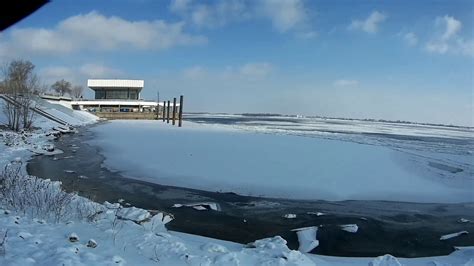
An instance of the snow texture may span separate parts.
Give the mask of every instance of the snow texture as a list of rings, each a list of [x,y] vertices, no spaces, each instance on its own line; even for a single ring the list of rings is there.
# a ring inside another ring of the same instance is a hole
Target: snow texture
[[[370,261],[369,266],[402,266],[398,260],[394,257],[388,254],[386,255],[375,258],[371,263]]]
[[[345,200],[381,200],[442,203],[473,202],[472,188],[474,184],[474,179],[461,173],[453,174],[449,179],[430,172],[433,167],[428,167],[429,161],[419,161],[421,166],[415,168],[410,165],[415,159],[408,153],[383,146],[362,144],[343,141],[287,135],[262,134],[216,125],[208,125],[186,122],[182,128],[173,127],[158,121],[112,121],[93,128],[97,136],[90,143],[101,146],[101,151],[105,156],[105,166],[113,170],[121,171],[129,177],[167,185],[180,186],[213,191],[234,192],[246,195],[302,199]]]

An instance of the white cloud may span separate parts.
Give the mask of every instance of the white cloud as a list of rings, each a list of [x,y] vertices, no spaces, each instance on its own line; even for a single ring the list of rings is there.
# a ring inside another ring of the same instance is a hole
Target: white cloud
[[[186,12],[190,6],[192,0],[172,0],[170,4],[170,10],[173,12]]]
[[[199,27],[210,28],[214,28],[222,26],[234,21],[238,21],[246,19],[249,17],[246,1],[240,0],[218,1],[213,4],[206,4],[200,1],[186,0],[173,0],[170,5],[170,10],[175,13],[181,16],[186,20]]]
[[[80,73],[84,75],[88,78],[119,78],[119,76],[124,74],[123,72],[117,69],[111,68],[101,64],[88,63],[83,65],[79,68]]]
[[[418,41],[418,38],[416,34],[412,32],[409,32],[403,35],[403,39],[409,46],[413,46],[417,45]]]
[[[274,28],[281,32],[286,32],[290,30],[297,29],[301,27],[304,27],[308,20],[308,14],[306,9],[302,0],[261,0],[261,4],[259,8],[263,15],[267,17],[271,21]]]
[[[462,22],[450,16],[446,15],[445,16],[436,18],[434,24],[437,31],[435,35],[431,40],[426,43],[425,48],[429,53],[446,54],[450,53],[453,54],[464,55],[474,57],[474,39],[467,40],[460,36],[460,32],[462,28]]]
[[[4,36],[0,42],[0,53],[14,53],[55,54],[62,54],[76,52],[82,50],[101,50],[106,51],[122,49],[159,50],[178,46],[202,44],[208,42],[205,37],[197,35],[191,35],[184,32],[184,22],[172,23],[168,23],[162,20],[146,21],[129,21],[116,16],[107,17],[97,12],[91,12],[87,14],[82,14],[70,17],[60,22],[53,28],[27,28],[13,29],[8,36]]]
[[[441,17],[443,18],[438,17],[435,23],[438,25],[442,25],[440,26],[445,27],[445,30],[441,37],[442,40],[448,40],[456,36],[461,29],[462,25],[462,23],[454,18],[446,15],[447,16]]]
[[[360,30],[372,34],[377,33],[379,29],[379,24],[383,22],[387,19],[387,15],[377,11],[373,11],[365,20],[353,20],[349,27],[349,29]]]
[[[188,79],[197,79],[206,76],[207,72],[207,71],[204,67],[200,66],[194,66],[189,68],[188,68],[183,71],[183,76]]]
[[[39,74],[43,81],[47,84],[51,84],[58,80],[64,79],[78,85],[85,85],[86,79],[91,78],[123,78],[124,72],[120,70],[108,67],[102,64],[94,63],[88,63],[76,67],[56,66],[52,66],[46,67],[39,69]]]
[[[337,87],[342,87],[357,86],[359,83],[359,81],[355,80],[342,79],[334,81],[333,85]]]
[[[237,66],[226,66],[225,68],[217,70],[208,68],[198,65],[190,67],[185,69],[181,72],[181,76],[186,79],[199,79],[210,78],[230,80],[231,79],[243,79],[250,80],[263,79],[269,76],[273,72],[274,68],[272,64],[265,62],[252,62]]]
[[[72,68],[61,66],[50,66],[52,67],[48,67],[40,69],[39,72],[42,79],[42,80],[48,84],[51,84],[58,80],[64,79],[73,82],[77,82],[77,72],[75,72]]]
[[[240,74],[247,77],[254,78],[263,78],[267,76],[272,72],[273,68],[274,67],[270,64],[265,62],[259,63],[248,63],[240,67],[239,70]]]
[[[252,19],[259,19],[261,18],[269,20],[276,30],[283,33],[291,31],[295,31],[307,37],[314,37],[315,35],[309,26],[309,16],[303,0],[260,0],[256,1],[240,0],[217,1],[210,3],[204,3],[203,1],[183,0],[173,0],[170,5],[169,10],[182,17],[187,21],[198,27],[214,28],[223,26],[233,22],[239,22]]]

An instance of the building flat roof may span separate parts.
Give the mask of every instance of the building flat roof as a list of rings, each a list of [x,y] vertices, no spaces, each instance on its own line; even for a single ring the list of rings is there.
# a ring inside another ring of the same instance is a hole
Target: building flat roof
[[[144,80],[138,80],[118,79],[88,79],[87,84],[88,87],[92,89],[99,88],[137,88],[141,90],[144,86]]]
[[[157,103],[152,101],[130,100],[85,100],[81,101],[72,101],[71,103],[72,105],[93,106],[99,105],[104,106],[115,106],[119,105],[124,106],[157,106]],[[159,102],[159,106],[163,106],[163,102]],[[176,106],[179,106],[179,103],[177,103]],[[172,104],[171,102],[171,106],[172,108]]]

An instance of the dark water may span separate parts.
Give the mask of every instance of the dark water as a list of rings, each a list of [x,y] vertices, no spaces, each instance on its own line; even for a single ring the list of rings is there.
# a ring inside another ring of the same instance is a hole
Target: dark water
[[[321,244],[312,253],[339,256],[376,256],[388,253],[401,257],[412,257],[442,255],[451,253],[454,246],[474,246],[474,234],[468,234],[446,241],[440,241],[439,236],[463,230],[474,232],[474,223],[458,223],[461,217],[474,221],[474,203],[458,204],[427,204],[375,201],[346,201],[338,202],[316,201],[301,201],[240,196],[232,193],[209,192],[162,185],[129,179],[122,176],[120,172],[112,172],[100,166],[104,159],[97,148],[83,143],[94,136],[83,127],[78,134],[64,136],[54,144],[66,153],[55,156],[36,156],[31,159],[27,167],[29,174],[61,181],[67,191],[77,191],[81,195],[99,202],[107,201],[116,202],[121,199],[134,206],[146,209],[166,211],[174,215],[175,219],[166,226],[172,230],[243,243],[248,243],[258,239],[279,235],[286,239],[290,248],[297,248],[297,236],[291,229],[309,226],[320,226],[317,237]],[[220,206],[222,211],[199,211],[188,207],[178,208],[170,207],[176,203],[194,203],[196,202],[217,202]],[[353,223],[359,225],[359,230],[356,234],[343,231],[337,225]],[[297,215],[296,219],[287,219],[282,216],[288,213],[293,213]],[[307,212],[322,212],[327,215],[317,216]],[[76,173],[66,173],[65,170],[74,170]]]

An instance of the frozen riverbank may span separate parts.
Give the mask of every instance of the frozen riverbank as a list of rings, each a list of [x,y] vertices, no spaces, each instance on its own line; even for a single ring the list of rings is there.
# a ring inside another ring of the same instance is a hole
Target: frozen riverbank
[[[413,157],[408,153],[374,145],[366,145],[342,141],[284,135],[260,134],[219,126],[188,123],[181,129],[154,121],[114,121],[91,128],[96,135],[90,143],[100,146],[105,158],[105,167],[120,171],[126,176],[166,185],[172,185],[213,191],[234,192],[246,195],[301,199],[348,200],[380,200],[422,202],[474,202],[472,190],[474,186],[474,180],[462,173],[455,177],[447,179],[431,172],[434,168],[425,167],[430,161],[413,163],[422,157]]]
[[[96,137],[88,130],[75,135],[65,136],[54,143],[65,152],[57,156],[39,156],[32,159],[27,166],[30,174],[61,181],[67,191],[77,191],[82,195],[100,202],[106,201],[113,202],[123,198],[125,203],[145,209],[166,211],[173,214],[175,219],[166,225],[168,229],[220,239],[225,239],[246,244],[257,239],[279,235],[288,241],[288,247],[298,249],[296,234],[292,229],[311,226],[319,226],[317,237],[320,245],[312,251],[319,254],[342,256],[376,256],[388,253],[403,257],[429,256],[447,254],[453,251],[453,246],[472,246],[474,242],[474,235],[470,234],[444,241],[439,240],[440,236],[450,233],[466,230],[470,232],[474,231],[474,223],[459,223],[460,217],[474,221],[474,204],[427,204],[379,201],[348,201],[338,202],[316,201],[302,201],[266,198],[247,197],[229,193],[217,193],[162,185],[126,178],[119,172],[112,172],[101,167],[104,157],[98,154],[99,148],[83,143]],[[175,204],[196,204],[202,202],[217,203],[219,211],[202,211],[189,207],[173,208]],[[358,224],[358,233],[352,233],[341,230],[340,224]],[[294,219],[286,219],[285,214],[296,214]]]

